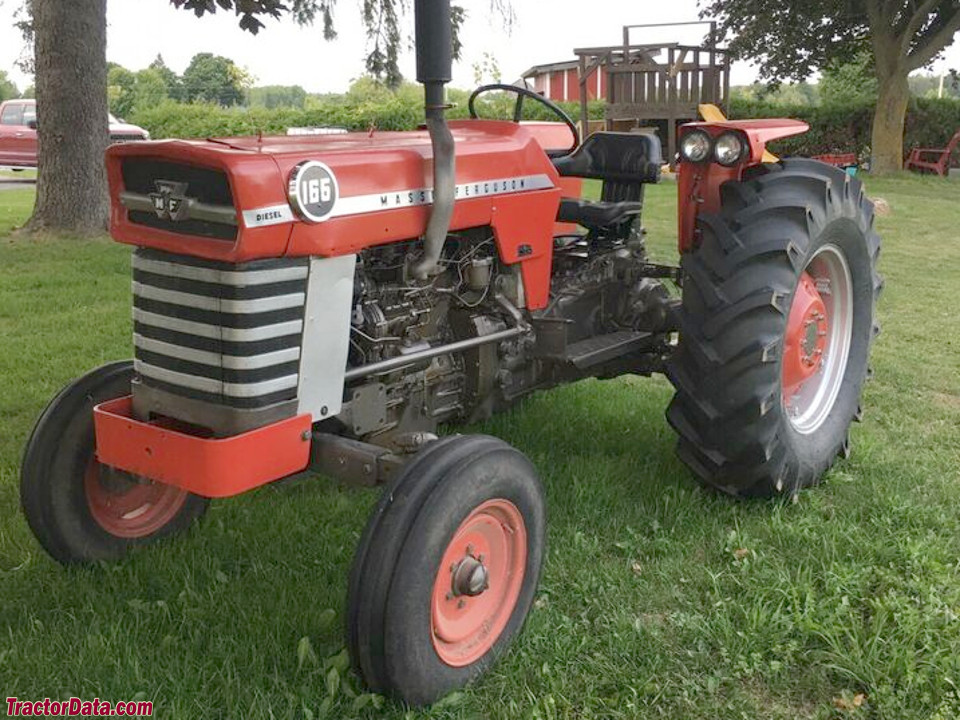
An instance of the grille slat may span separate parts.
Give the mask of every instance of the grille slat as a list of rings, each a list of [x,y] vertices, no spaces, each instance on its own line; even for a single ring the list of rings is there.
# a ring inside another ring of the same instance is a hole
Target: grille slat
[[[209,262],[150,250],[138,250],[133,257],[134,279],[135,367],[142,383],[177,395],[238,408],[254,408],[296,399],[297,394],[308,268],[305,260],[272,261],[237,264]]]

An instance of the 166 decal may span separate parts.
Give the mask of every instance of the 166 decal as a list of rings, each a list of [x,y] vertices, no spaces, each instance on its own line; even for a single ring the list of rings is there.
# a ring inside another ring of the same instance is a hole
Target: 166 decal
[[[289,201],[297,215],[308,222],[322,222],[330,217],[339,197],[339,188],[337,180],[332,170],[322,162],[312,160],[299,163],[291,173],[288,191]]]

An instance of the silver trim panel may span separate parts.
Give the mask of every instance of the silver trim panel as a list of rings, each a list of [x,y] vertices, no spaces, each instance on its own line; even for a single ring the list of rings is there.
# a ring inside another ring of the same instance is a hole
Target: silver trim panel
[[[285,203],[249,210],[244,210],[242,214],[245,227],[250,228],[263,227],[292,222],[297,220],[289,204]]]
[[[433,187],[391,190],[387,192],[338,198],[334,208],[326,219],[378,212],[433,204]],[[554,183],[547,174],[490,179],[458,184],[455,197],[457,201],[554,188]],[[289,203],[242,211],[245,227],[259,227],[296,221],[298,220]]]
[[[305,293],[299,293],[246,300],[224,299],[165,289],[132,281],[133,294],[142,298],[196,309],[237,314],[252,314],[292,308],[298,308],[304,305],[306,298]]]
[[[394,190],[388,192],[340,198],[329,217],[339,217],[412,207],[433,205],[433,187],[420,188]],[[551,179],[545,174],[492,179],[460,184],[456,186],[456,200],[461,201],[470,199],[546,189],[555,187]]]
[[[300,357],[300,347],[288,348],[283,350],[251,356],[231,356],[177,345],[145,337],[134,333],[134,347],[157,354],[219,368],[224,368],[234,370],[251,370],[260,369],[286,363],[298,361]]]
[[[252,328],[230,328],[212,325],[165,316],[133,308],[133,319],[137,322],[178,332],[232,342],[250,342],[300,334],[303,329],[303,322],[299,320]]]
[[[277,283],[305,279],[308,274],[308,265],[283,268],[258,270],[236,271],[221,270],[181,264],[142,257],[138,254],[133,254],[133,268],[141,271],[164,276],[237,287],[250,286]]]
[[[159,381],[193,389],[201,392],[237,398],[248,398],[261,396],[297,387],[299,378],[296,374],[260,382],[248,383],[227,383],[213,379],[190,375],[158,367],[135,359],[135,371],[139,374]]]
[[[349,348],[350,328],[356,261],[356,254],[330,258],[312,257],[309,276],[298,393],[299,402],[298,413],[311,413],[315,421],[337,415],[341,412]]]

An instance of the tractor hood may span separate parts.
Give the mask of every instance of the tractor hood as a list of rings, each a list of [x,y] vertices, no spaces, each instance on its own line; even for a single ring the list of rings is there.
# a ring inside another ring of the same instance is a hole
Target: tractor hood
[[[111,233],[118,242],[214,260],[237,262],[287,256],[335,256],[353,253],[370,246],[423,236],[433,200],[432,155],[430,136],[425,130],[413,132],[377,132],[334,135],[156,141],[111,147],[106,154],[111,197]],[[495,224],[496,208],[510,196],[548,193],[559,205],[559,177],[531,130],[510,122],[462,121],[450,123],[456,144],[456,203],[451,230]]]

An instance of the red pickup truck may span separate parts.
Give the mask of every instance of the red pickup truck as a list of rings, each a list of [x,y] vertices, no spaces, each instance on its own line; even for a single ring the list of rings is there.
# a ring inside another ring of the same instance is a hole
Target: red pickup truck
[[[0,103],[0,167],[21,168],[32,168],[37,166],[37,124],[36,101],[32,99],[17,99]],[[109,115],[109,127],[111,142],[124,142],[148,140],[150,136],[147,131],[137,126],[124,123]]]

